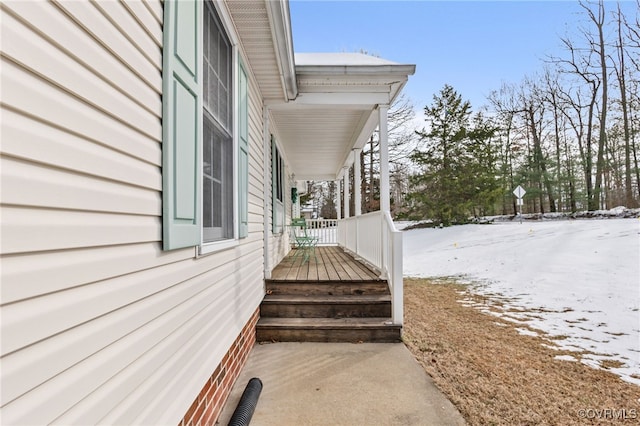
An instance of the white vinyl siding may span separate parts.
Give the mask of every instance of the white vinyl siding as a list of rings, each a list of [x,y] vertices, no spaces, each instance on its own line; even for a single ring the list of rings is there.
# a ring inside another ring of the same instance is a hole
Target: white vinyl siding
[[[0,156],[3,187],[1,203],[2,227],[1,377],[2,385],[0,414],[5,424],[177,424],[263,297],[262,101],[253,79],[249,77],[248,166],[248,235],[234,248],[196,259],[194,247],[162,251],[162,79],[162,3],[158,1],[134,2],[2,2],[2,143]]]
[[[247,74],[243,65],[239,63],[238,70],[238,106],[237,110],[238,122],[238,203],[238,222],[239,227],[238,234],[239,238],[246,238],[248,234],[248,205],[249,189],[248,185],[249,165],[249,146],[248,85]]]
[[[290,222],[290,196],[287,195],[288,188],[287,179],[288,173],[286,162],[277,146],[277,137],[272,135],[271,138],[271,166],[266,177],[269,181],[271,186],[270,207],[269,211],[270,215],[270,232],[268,234],[269,241],[268,245],[269,249],[269,264],[272,270],[290,251],[289,233],[286,224]]]

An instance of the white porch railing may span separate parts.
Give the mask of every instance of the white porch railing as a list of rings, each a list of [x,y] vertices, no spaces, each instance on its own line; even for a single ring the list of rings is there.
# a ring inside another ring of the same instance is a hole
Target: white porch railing
[[[396,229],[389,213],[378,211],[338,221],[337,232],[337,244],[374,266],[381,272],[381,277],[388,280],[392,298],[392,319],[394,324],[403,325],[403,308],[402,233]]]
[[[306,219],[307,229],[307,233],[311,236],[318,237],[318,245],[324,246],[331,245],[337,245],[337,227],[338,219]]]

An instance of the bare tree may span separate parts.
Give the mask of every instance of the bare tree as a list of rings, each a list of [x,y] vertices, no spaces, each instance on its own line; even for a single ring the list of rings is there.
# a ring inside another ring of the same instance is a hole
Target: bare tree
[[[556,212],[556,207],[553,195],[553,190],[547,169],[547,159],[542,147],[543,129],[544,129],[545,105],[543,101],[541,91],[537,84],[530,80],[525,82],[526,86],[523,87],[520,97],[521,101],[522,111],[525,115],[525,119],[531,139],[533,143],[532,156],[533,163],[532,166],[536,168],[539,176],[538,183],[540,190],[540,210],[544,213],[543,186],[547,196],[549,208],[551,212]]]
[[[597,6],[597,13],[592,10],[587,4],[581,3],[589,18],[595,26],[597,33],[597,37],[593,37],[588,33],[584,32],[591,47],[598,57],[599,75],[601,83],[601,99],[599,119],[599,132],[596,171],[596,178],[594,188],[594,199],[590,206],[590,210],[600,207],[601,201],[602,182],[605,166],[604,153],[607,136],[606,129],[607,124],[608,92],[608,68],[606,50],[606,46],[604,36],[605,14],[604,4],[603,0],[599,0]]]
[[[555,143],[555,159],[557,191],[559,205],[558,210],[564,210],[563,204],[567,198],[571,211],[575,211],[576,207],[576,200],[575,185],[573,169],[573,155],[570,147],[565,129],[567,125],[567,119],[564,111],[567,107],[562,95],[562,82],[560,79],[560,75],[556,70],[552,70],[547,66],[543,77],[544,85],[542,89],[542,94],[544,101],[551,107],[550,111],[552,115],[553,129],[553,139]]]
[[[544,100],[544,93],[534,79],[526,78],[518,88],[503,86],[502,94],[494,93],[490,96],[490,100],[499,113],[499,118],[507,129],[507,138],[508,148],[503,147],[501,150],[503,158],[510,162],[510,173],[513,180],[513,164],[511,160],[512,152],[512,131],[517,131],[519,127],[521,133],[520,137],[527,141],[527,159],[521,171],[528,177],[530,187],[536,187],[540,211],[544,211],[546,204],[553,213],[557,210],[554,195],[553,187],[548,168],[548,156],[543,146],[545,135],[546,106]],[[511,182],[512,187],[516,184]]]
[[[578,120],[573,121],[575,133],[582,135],[582,125],[586,125],[586,134],[578,139],[587,193],[588,209],[593,210],[600,208],[602,177],[604,169],[604,154],[606,139],[606,129],[607,105],[598,107],[598,99],[605,104],[608,100],[607,81],[608,73],[606,51],[604,40],[604,6],[602,0],[599,0],[597,14],[591,10],[589,4],[580,3],[589,18],[590,23],[594,24],[596,28],[596,36],[591,30],[581,28],[581,36],[587,47],[578,47],[573,40],[566,38],[560,39],[570,57],[566,58],[551,58],[551,62],[555,63],[563,73],[574,75],[584,86],[564,91],[566,99],[573,109],[577,111]],[[593,165],[594,153],[593,140],[594,122],[598,111],[599,130],[598,144],[595,150],[596,162],[596,169],[594,174]],[[581,96],[586,87],[589,94]],[[582,117],[586,109],[586,121]],[[586,103],[574,97],[585,99]],[[576,128],[576,124],[580,124],[580,129]],[[592,180],[595,173],[595,184]]]
[[[409,162],[409,157],[415,145],[417,138],[411,124],[415,116],[414,107],[410,100],[403,94],[391,105],[388,115],[388,133],[390,170],[395,171],[397,177],[406,175],[397,171],[406,169]],[[379,135],[375,132],[360,154],[361,176],[361,190],[362,212],[367,212],[379,210]]]
[[[629,118],[629,106],[627,98],[627,69],[625,61],[626,57],[626,50],[623,38],[623,29],[624,17],[618,4],[616,16],[617,30],[617,42],[615,47],[616,53],[616,59],[613,63],[615,72],[617,77],[620,94],[620,105],[622,113],[624,145],[624,156],[625,204],[629,207],[635,207],[635,201],[633,196],[632,187],[631,154],[631,138]]]
[[[503,83],[499,91],[493,91],[489,96],[489,101],[497,115],[497,120],[502,126],[500,130],[500,139],[502,143],[500,145],[501,170],[501,180],[503,188],[515,188],[514,175],[514,150],[512,149],[514,124],[517,107],[517,103],[515,91],[515,87],[509,84]],[[507,205],[510,204],[512,213],[517,214],[516,200],[511,196],[510,191],[505,190],[502,199],[502,208],[503,214],[507,214]]]
[[[636,0],[636,14],[633,19],[625,20],[626,36],[629,52],[630,67],[636,76],[636,78],[629,81],[629,92],[630,97],[629,101],[630,109],[629,113],[631,138],[630,145],[633,157],[634,166],[636,181],[636,189],[640,200],[640,165],[638,159],[637,136],[640,132],[640,82],[638,76],[640,73],[640,0]]]

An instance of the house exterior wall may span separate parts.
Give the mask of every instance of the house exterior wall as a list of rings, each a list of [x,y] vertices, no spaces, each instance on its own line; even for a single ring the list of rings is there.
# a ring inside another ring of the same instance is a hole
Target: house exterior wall
[[[249,234],[234,247],[199,258],[194,248],[165,251],[161,250],[162,132],[162,4],[159,0],[110,2],[29,2],[17,1],[2,2],[2,129],[1,164],[2,176],[1,215],[2,225],[1,336],[2,387],[0,415],[5,424],[174,424],[199,420],[193,415],[199,411],[213,420],[250,348],[251,332],[264,291],[263,168],[262,100],[254,79],[249,78]],[[279,237],[273,235],[270,255],[274,266],[286,250]],[[201,404],[221,370],[229,368],[232,374]]]
[[[213,425],[220,415],[224,407],[225,402],[247,359],[250,351],[255,343],[256,335],[255,327],[259,317],[258,309],[245,326],[214,371],[205,383],[198,395],[194,400],[178,426],[207,425]]]
[[[273,202],[270,196],[269,201],[269,223],[268,236],[269,240],[268,245],[269,267],[271,270],[280,263],[280,262],[289,252],[291,248],[289,237],[289,227],[287,226],[291,221],[292,206],[290,192],[290,186],[288,177],[291,173],[288,167],[285,166],[284,193],[284,215],[282,232],[273,233]]]
[[[291,221],[291,208],[290,197],[285,197],[285,227],[282,233],[276,233],[270,232],[269,255],[269,264],[271,270],[280,263],[284,257],[288,254],[291,249],[289,234],[289,227],[287,226]]]

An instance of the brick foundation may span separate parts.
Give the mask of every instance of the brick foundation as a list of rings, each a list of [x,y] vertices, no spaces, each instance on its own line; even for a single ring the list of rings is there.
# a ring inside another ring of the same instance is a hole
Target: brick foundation
[[[222,360],[205,384],[199,394],[193,402],[178,426],[197,426],[214,425],[220,414],[236,380],[240,373],[256,340],[256,324],[259,318],[259,307],[251,317]]]

